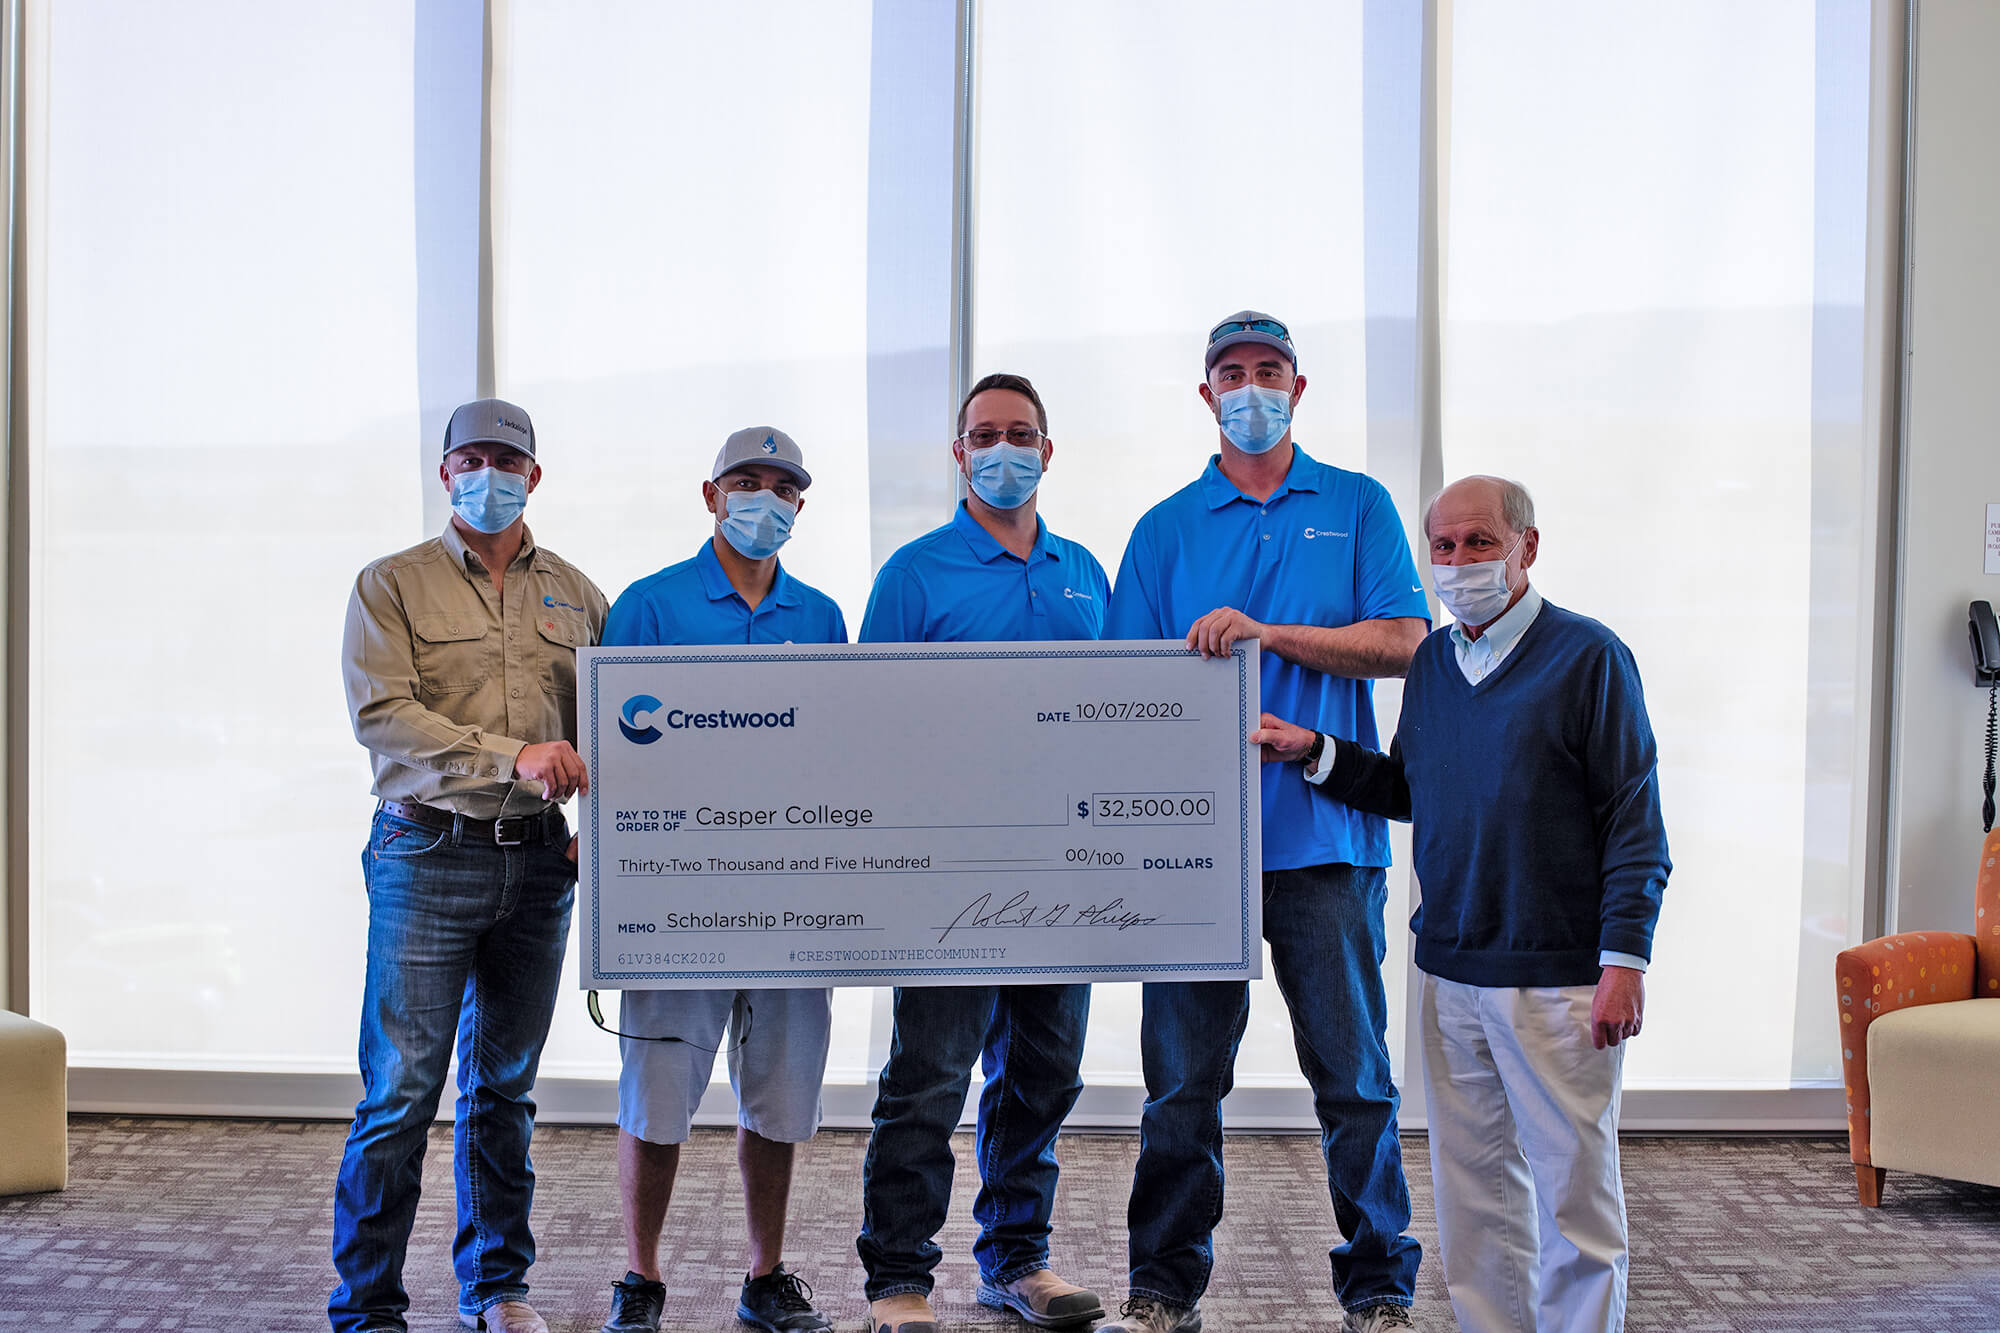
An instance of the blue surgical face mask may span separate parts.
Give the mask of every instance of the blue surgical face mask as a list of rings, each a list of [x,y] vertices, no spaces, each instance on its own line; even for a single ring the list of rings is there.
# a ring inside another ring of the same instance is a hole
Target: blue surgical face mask
[[[1223,393],[1218,396],[1219,420],[1222,431],[1237,449],[1250,454],[1263,454],[1276,446],[1291,427],[1291,401],[1289,392],[1253,385],[1246,385]]]
[[[1024,504],[1037,490],[1044,468],[1041,448],[999,441],[985,448],[965,450],[969,488],[984,502],[995,509],[1012,510]]]
[[[1480,626],[1490,623],[1504,612],[1511,594],[1507,571],[1508,560],[1524,538],[1525,534],[1499,559],[1456,565],[1432,563],[1433,581],[1441,604],[1458,623]]]
[[[454,474],[451,479],[451,506],[454,513],[474,529],[487,534],[496,534],[504,531],[522,517],[528,497],[527,476],[487,466],[476,471]]]
[[[747,559],[760,560],[774,556],[788,539],[798,507],[781,499],[772,491],[761,489],[753,492],[731,491],[723,492],[727,515],[718,520],[721,532],[732,547]]]

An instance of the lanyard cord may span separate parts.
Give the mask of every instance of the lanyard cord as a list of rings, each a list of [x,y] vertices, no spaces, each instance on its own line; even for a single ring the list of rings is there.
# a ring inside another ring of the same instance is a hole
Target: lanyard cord
[[[726,1054],[741,1048],[750,1036],[754,1019],[754,1008],[746,1001],[744,1005],[744,1022],[733,1046],[708,1047],[679,1036],[650,1036],[628,1033],[608,1025],[603,1018],[598,991],[594,989],[587,992],[586,1006],[589,1016],[599,1029],[622,1038],[643,1041],[687,1044],[693,1049],[712,1054]]]

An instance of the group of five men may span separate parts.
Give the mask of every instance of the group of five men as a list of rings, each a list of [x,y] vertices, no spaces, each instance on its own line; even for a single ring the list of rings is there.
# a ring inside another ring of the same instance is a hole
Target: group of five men
[[[1047,529],[1036,491],[1055,454],[1041,397],[1020,375],[988,375],[965,396],[951,448],[967,492],[951,522],[897,550],[877,575],[859,635],[864,643],[1174,638],[1209,656],[1253,637],[1262,645],[1263,925],[1317,1115],[1339,1241],[1330,1252],[1334,1292],[1354,1333],[1408,1327],[1418,1268],[1386,1040],[1386,817],[1413,820],[1423,903],[1415,919],[1432,1168],[1451,1304],[1464,1329],[1615,1329],[1623,1324],[1627,1245],[1616,1131],[1623,1040],[1639,1032],[1645,967],[1668,867],[1651,734],[1630,653],[1603,625],[1548,604],[1527,583],[1540,540],[1526,491],[1496,478],[1469,478],[1438,493],[1424,518],[1435,586],[1456,624],[1437,635],[1396,508],[1379,482],[1315,460],[1292,442],[1291,415],[1307,386],[1287,327],[1247,310],[1210,331],[1200,394],[1217,419],[1220,446],[1200,476],[1139,520],[1113,586],[1089,551]],[[371,924],[360,1055],[364,1086],[335,1190],[335,1333],[405,1329],[402,1275],[425,1141],[456,1040],[459,1316],[473,1329],[546,1331],[528,1303],[531,1089],[558,985],[577,855],[558,803],[588,786],[574,743],[577,646],[846,642],[842,612],[778,562],[813,480],[793,439],[768,426],[731,434],[701,491],[716,528],[694,557],[633,584],[612,606],[580,572],[536,545],[520,516],[541,475],[526,413],[490,398],[453,414],[440,471],[454,514],[445,534],[364,569],[348,609],[344,675],[357,736],[373,756],[379,806],[363,861]],[[952,1190],[951,1137],[979,1062],[977,1299],[1045,1328],[1083,1328],[1107,1314],[1099,1296],[1049,1266],[1058,1133],[1078,1096],[1090,988],[1080,984],[899,988],[864,1166],[859,1240],[870,1333],[937,1333],[930,1297]],[[819,1333],[832,1327],[782,1257],[794,1147],[817,1131],[831,1010],[829,990],[627,991],[620,1025],[619,1178],[628,1262],[603,1333],[657,1331],[667,1299],[657,1252],[682,1144],[721,1049],[740,1107],[737,1147],[750,1240],[738,1317],[773,1333]],[[1250,1009],[1244,981],[1146,984],[1140,1040],[1147,1095],[1129,1210],[1129,1296],[1104,1333],[1195,1333],[1224,1199],[1222,1106]],[[1396,743],[1378,752],[1368,680],[1409,676]]]

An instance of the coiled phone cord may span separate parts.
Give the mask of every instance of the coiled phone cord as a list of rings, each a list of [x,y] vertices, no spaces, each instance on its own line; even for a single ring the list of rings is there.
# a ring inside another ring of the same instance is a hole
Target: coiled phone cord
[[[1985,831],[1991,832],[1995,821],[1996,755],[2000,753],[2000,681],[1996,681],[1989,692],[1989,711],[1985,741],[1986,768],[1984,778],[1984,799],[1982,809]]]

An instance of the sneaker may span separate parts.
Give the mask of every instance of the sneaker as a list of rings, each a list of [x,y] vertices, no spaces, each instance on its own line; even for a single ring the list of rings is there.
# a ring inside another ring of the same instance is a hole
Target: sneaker
[[[1392,1330],[1412,1330],[1416,1327],[1407,1307],[1399,1304],[1385,1303],[1347,1312],[1342,1323],[1342,1333],[1388,1333]]]
[[[1119,1320],[1098,1326],[1096,1333],[1198,1333],[1202,1326],[1202,1318],[1198,1304],[1185,1307],[1174,1306],[1145,1296],[1132,1296],[1121,1307]]]
[[[550,1333],[547,1324],[531,1305],[522,1300],[500,1300],[475,1315],[460,1314],[461,1323],[468,1328],[496,1333]]]
[[[1095,1293],[1068,1282],[1046,1269],[1031,1270],[1011,1283],[995,1284],[982,1280],[977,1290],[978,1303],[991,1307],[1011,1309],[1029,1323],[1045,1328],[1064,1328],[1102,1318],[1105,1312],[1101,1300]]]
[[[624,1279],[612,1283],[612,1305],[609,1317],[601,1328],[601,1333],[659,1333],[665,1297],[664,1284],[645,1279],[635,1272],[628,1271]]]
[[[831,1333],[832,1325],[811,1303],[811,1286],[798,1275],[788,1272],[781,1262],[771,1273],[755,1278],[746,1277],[741,1290],[737,1312],[739,1319],[772,1333]]]
[[[901,1293],[871,1301],[869,1308],[868,1333],[940,1333],[937,1318],[925,1295],[918,1293]]]

